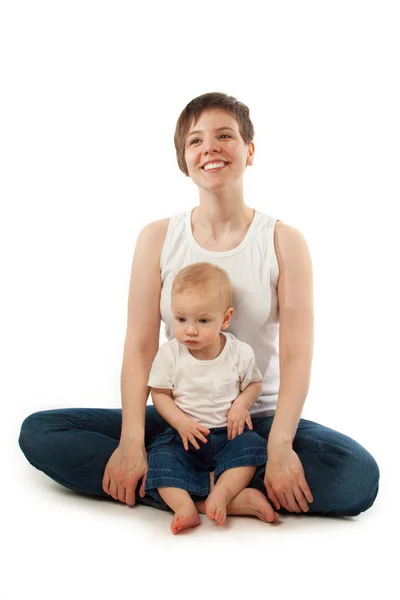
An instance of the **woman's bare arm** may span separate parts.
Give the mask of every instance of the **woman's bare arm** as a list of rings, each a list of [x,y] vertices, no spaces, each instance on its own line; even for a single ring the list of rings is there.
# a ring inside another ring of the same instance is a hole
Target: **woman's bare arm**
[[[160,266],[160,257],[168,225],[168,218],[148,224],[139,234],[133,260],[129,292],[127,328],[121,376],[122,410],[122,430],[119,444],[110,457],[106,465],[102,481],[103,491],[115,499],[132,506],[136,504],[136,491],[141,479],[139,494],[142,498],[145,494],[145,485],[148,468],[144,440],[145,408],[149,390],[147,383],[151,365],[159,344],[160,312],[159,307],[161,287]]]
[[[269,445],[291,445],[295,435],[309,387],[310,381],[313,350],[313,339],[314,335],[313,324],[314,320],[312,266],[311,259],[307,244],[300,232],[278,221],[275,228],[275,246],[280,272],[278,287],[279,317],[280,325],[280,386],[276,411],[269,438]]]
[[[290,512],[308,512],[308,503],[313,502],[312,493],[306,480],[303,466],[292,446],[309,386],[313,351],[313,292],[311,259],[304,237],[295,229],[277,222],[275,230],[275,245],[280,271],[278,286],[278,295],[280,318],[280,386],[275,414],[268,441],[268,457],[264,481],[268,496],[278,510],[281,506]]]
[[[139,234],[134,254],[129,291],[127,327],[121,375],[122,415],[122,423],[121,442],[133,440],[139,444],[144,445],[144,433],[145,409],[149,391],[147,383],[151,365],[159,347],[161,278],[160,269],[160,257],[168,226],[169,219],[163,219],[149,224]]]

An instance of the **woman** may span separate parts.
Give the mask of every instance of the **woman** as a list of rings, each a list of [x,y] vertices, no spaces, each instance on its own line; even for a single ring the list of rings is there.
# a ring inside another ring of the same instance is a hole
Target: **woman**
[[[167,509],[143,494],[147,469],[146,449],[153,437],[168,426],[152,406],[146,406],[149,389],[147,384],[150,368],[159,344],[160,318],[165,322],[167,338],[172,337],[172,316],[169,308],[171,283],[176,273],[184,266],[204,260],[217,264],[227,270],[233,282],[235,315],[230,328],[233,334],[253,347],[259,367],[263,374],[263,392],[251,411],[253,426],[268,441],[268,460],[266,466],[258,469],[250,486],[228,504],[228,514],[252,514],[270,522],[275,521],[274,508],[279,511],[343,515],[356,515],[372,506],[378,490],[379,470],[374,458],[354,440],[331,429],[300,417],[309,387],[313,347],[313,303],[311,262],[306,242],[298,231],[247,206],[243,196],[243,175],[254,158],[253,128],[247,107],[226,94],[212,93],[198,97],[188,104],[178,119],[175,142],[179,167],[198,186],[200,201],[193,211],[151,223],[142,230],[138,238],[133,261],[128,306],[128,319],[121,378],[122,409],[63,409],[37,412],[25,419],[20,434],[20,446],[30,463],[61,484],[82,493],[111,497],[129,505],[139,502]],[[204,503],[197,503],[199,512],[204,512]]]

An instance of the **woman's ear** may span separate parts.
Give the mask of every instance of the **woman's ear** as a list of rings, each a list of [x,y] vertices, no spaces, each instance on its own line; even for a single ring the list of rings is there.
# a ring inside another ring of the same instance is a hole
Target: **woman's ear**
[[[248,149],[247,165],[251,165],[253,164],[254,156],[255,149],[254,142],[250,142]]]

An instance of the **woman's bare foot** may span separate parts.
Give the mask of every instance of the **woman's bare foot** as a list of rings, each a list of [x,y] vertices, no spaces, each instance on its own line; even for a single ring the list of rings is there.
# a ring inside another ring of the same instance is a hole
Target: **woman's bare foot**
[[[201,523],[199,515],[196,506],[192,503],[184,503],[177,509],[172,520],[171,525],[171,530],[174,535],[185,529],[197,527]]]
[[[265,522],[273,523],[279,521],[279,515],[274,510],[264,495],[260,491],[253,488],[245,488],[234,498],[227,505],[226,510],[228,515],[243,515],[254,516]],[[212,492],[205,502],[197,502],[196,507],[199,512],[208,516],[207,505],[209,499],[213,492]]]
[[[217,525],[221,526],[225,523],[227,511],[227,506],[226,497],[223,491],[218,489],[216,486],[210,493],[205,502],[205,512],[209,519],[216,521]]]

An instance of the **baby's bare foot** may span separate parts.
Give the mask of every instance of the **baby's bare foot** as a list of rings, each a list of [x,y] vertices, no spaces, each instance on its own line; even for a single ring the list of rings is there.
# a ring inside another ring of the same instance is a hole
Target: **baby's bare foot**
[[[232,515],[241,515],[254,516],[265,522],[273,523],[279,521],[279,515],[275,511],[264,495],[258,490],[251,488],[246,488],[228,503],[227,510],[227,514]],[[205,502],[197,502],[196,507],[201,514],[207,513]]]
[[[227,512],[226,507],[227,506],[226,497],[223,491],[218,489],[216,486],[211,492],[207,498],[205,502],[205,512],[209,519],[216,521],[217,525],[221,526],[225,523],[226,517]]]
[[[229,504],[229,509],[236,512],[233,514],[254,516],[265,522],[275,522],[279,520],[279,515],[274,510],[266,498],[259,490],[251,488],[246,488],[239,493]]]
[[[199,515],[197,509],[193,503],[190,505],[184,504],[176,511],[172,520],[171,525],[171,530],[174,535],[185,529],[197,527],[201,523]]]

